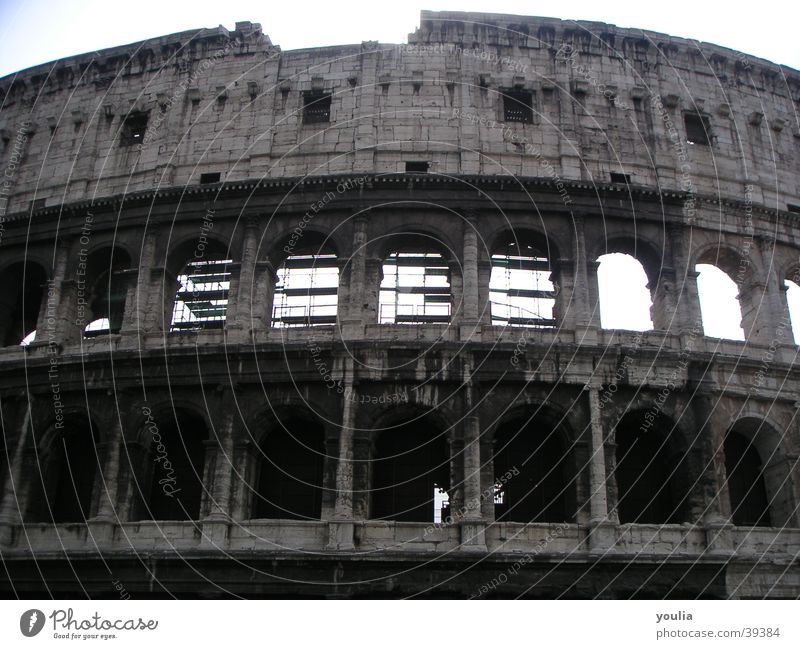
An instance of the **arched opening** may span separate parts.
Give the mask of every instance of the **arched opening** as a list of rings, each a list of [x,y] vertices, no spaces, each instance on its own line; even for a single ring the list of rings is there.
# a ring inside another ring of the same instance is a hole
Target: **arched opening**
[[[618,497],[618,515],[621,523],[655,524],[682,523],[691,485],[686,470],[686,455],[681,449],[671,422],[661,412],[651,411],[629,413],[616,425],[616,464],[615,475]]]
[[[221,329],[226,321],[231,274],[229,265],[234,262],[222,251],[213,249],[221,247],[209,244],[203,255],[191,259],[177,274],[177,290],[174,301],[171,319],[171,331],[195,331],[207,329]]]
[[[492,324],[504,326],[554,327],[554,309],[556,292],[552,277],[552,272],[547,241],[539,235],[528,233],[513,233],[499,241],[491,255],[490,298]]]
[[[254,497],[253,518],[319,520],[321,515],[325,450],[323,425],[318,421],[295,416],[290,416],[271,427],[259,443],[259,467],[258,488]]]
[[[147,509],[143,517],[155,520],[195,520],[199,519],[203,488],[203,475],[205,459],[205,441],[208,437],[207,426],[202,416],[186,410],[179,409],[174,412],[174,416],[163,423],[158,422],[159,428],[154,434],[152,426],[149,430],[152,437],[148,464],[151,468],[150,487]]]
[[[92,253],[87,260],[87,285],[89,289],[87,298],[88,310],[84,313],[84,308],[79,301],[78,320],[87,323],[84,328],[84,337],[94,337],[102,335],[119,333],[122,325],[128,286],[130,280],[126,273],[130,266],[129,255],[118,248],[107,248]]]
[[[630,254],[616,252],[603,255],[598,258],[599,265],[597,271],[601,324],[604,329],[617,329],[639,331],[646,331],[654,329],[651,318],[652,300],[648,284],[648,278],[642,263]]]
[[[768,500],[761,459],[758,451],[748,438],[733,429],[725,435],[724,446],[726,477],[731,509],[731,520],[735,525],[746,526],[771,526]]]
[[[800,286],[794,281],[790,279],[786,279],[784,283],[786,290],[786,297],[792,328],[794,344],[800,344]]]
[[[446,437],[429,416],[421,416],[390,427],[380,432],[375,443],[372,468],[371,518],[411,522],[438,522],[448,516],[446,492],[450,489],[450,460],[449,447]]]
[[[32,499],[31,518],[38,521],[50,521],[54,523],[82,523],[91,517],[92,496],[98,465],[96,442],[91,421],[84,413],[69,412],[64,415],[63,427],[51,429],[51,440],[39,454],[38,465],[43,474],[38,486],[39,496]]]
[[[540,411],[527,418],[516,418],[500,425],[494,440],[493,466],[495,479],[495,491],[494,504],[496,520],[512,522],[562,522],[570,520],[574,513],[575,492],[574,471],[571,449],[567,445],[563,434],[557,427],[557,423]]]
[[[736,284],[727,273],[714,265],[706,263],[698,263],[695,268],[698,274],[697,285],[703,323],[704,334],[707,336],[741,341],[745,340],[744,332],[741,325],[742,315],[740,304],[738,298],[739,291]]]
[[[17,262],[4,270],[0,276],[0,334],[4,346],[25,345],[34,341],[47,278],[44,269],[37,264],[30,262]]]
[[[338,260],[335,251],[328,245],[323,244],[294,250],[284,261],[278,270],[273,303],[272,327],[297,327],[335,324],[337,315],[339,276]]]
[[[379,322],[384,324],[391,323],[449,323],[451,314],[451,294],[450,271],[447,261],[437,245],[428,237],[416,234],[396,238],[393,248],[384,259],[379,296]]]

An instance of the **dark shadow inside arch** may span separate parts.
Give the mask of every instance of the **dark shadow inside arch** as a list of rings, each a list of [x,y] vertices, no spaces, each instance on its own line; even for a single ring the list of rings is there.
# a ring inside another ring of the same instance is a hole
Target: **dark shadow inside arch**
[[[670,422],[663,414],[654,424],[647,425],[646,412],[635,412],[625,416],[616,427],[616,463],[615,476],[618,494],[618,514],[621,523],[655,524],[675,524],[683,521],[692,482],[686,470],[686,455],[678,443]]]
[[[89,289],[88,304],[88,313],[79,313],[80,319],[86,321],[84,337],[94,337],[102,335],[119,333],[122,326],[128,287],[132,277],[126,272],[130,267],[130,258],[125,251],[115,247],[109,247],[91,253],[87,261],[87,285]]]
[[[259,472],[257,492],[254,497],[253,518],[312,520],[319,520],[321,516],[325,451],[324,426],[320,422],[300,416],[290,416],[269,428],[259,444]]]
[[[6,269],[0,277],[0,335],[4,346],[18,345],[35,332],[45,290],[46,274],[42,267],[35,263],[18,262]]]
[[[435,508],[437,491],[448,492],[450,484],[449,446],[441,428],[428,416],[423,416],[390,426],[380,432],[375,443],[372,467],[373,475],[371,501],[371,518],[410,522],[433,522],[438,518]],[[445,510],[442,521],[447,514]]]
[[[771,526],[769,502],[762,467],[760,454],[750,440],[734,428],[728,432],[724,440],[725,467],[733,524],[743,526]]]
[[[200,515],[200,507],[203,491],[203,475],[205,456],[204,440],[208,438],[207,425],[200,415],[184,410],[177,410],[172,418],[159,424],[160,446],[158,440],[154,440],[150,450],[149,463],[152,470],[147,511],[143,517],[155,520],[197,520]]]
[[[519,417],[502,424],[498,429],[494,442],[495,510],[495,520],[510,522],[565,522],[571,520],[575,509],[575,486],[571,449],[567,447],[563,434],[558,431],[554,422],[542,413],[531,418]]]
[[[38,460],[40,469],[43,473],[42,480],[37,482],[30,508],[30,519],[37,521],[50,521],[54,523],[81,523],[90,518],[94,485],[98,467],[96,445],[91,422],[85,414],[71,412],[64,415],[64,427],[56,430],[48,447],[39,452]]]

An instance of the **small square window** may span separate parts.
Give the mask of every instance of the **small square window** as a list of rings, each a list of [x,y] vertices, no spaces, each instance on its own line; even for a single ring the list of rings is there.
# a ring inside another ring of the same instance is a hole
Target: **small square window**
[[[787,210],[792,213],[799,214],[800,214],[800,205],[792,204],[787,204]]]
[[[147,127],[148,117],[147,113],[139,112],[135,112],[129,114],[125,119],[123,123],[120,139],[120,145],[126,146],[143,143],[145,132]]]
[[[317,92],[308,92],[304,94],[303,123],[307,124],[324,123],[330,122],[331,95]]]
[[[610,177],[612,183],[626,184],[630,184],[631,180],[630,174],[611,172]]]
[[[708,117],[694,113],[685,113],[684,116],[687,143],[706,146],[710,145],[710,123]]]
[[[425,161],[411,161],[405,163],[405,171],[408,173],[427,173],[429,169],[429,162]]]
[[[220,182],[221,175],[220,172],[201,173],[200,180],[200,184],[211,184]]]
[[[518,90],[503,90],[504,114],[504,121],[510,122],[533,123],[532,94],[530,91]]]

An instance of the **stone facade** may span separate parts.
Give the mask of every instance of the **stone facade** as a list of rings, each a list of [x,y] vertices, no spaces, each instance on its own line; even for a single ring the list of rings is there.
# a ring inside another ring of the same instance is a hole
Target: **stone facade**
[[[0,523],[4,594],[116,596],[115,579],[133,596],[178,596],[484,597],[797,597],[800,593],[799,380],[784,281],[800,277],[800,127],[800,73],[709,44],[607,25],[499,15],[425,12],[408,45],[361,44],[283,52],[254,24],[183,33],[54,62],[0,80],[4,178],[0,262],[3,308],[0,389],[4,445]],[[383,430],[413,424],[443,443],[450,517],[440,521],[375,517]],[[380,286],[388,254],[429,239],[447,268],[449,310],[446,322],[382,323]],[[553,285],[553,326],[501,327],[492,316],[490,281],[494,254],[508,239],[531,242],[546,261]],[[291,430],[318,431],[320,500],[309,516],[263,514],[264,440],[289,423]],[[502,445],[510,426],[530,437],[544,430],[555,441],[558,475],[543,514],[526,521],[503,518],[495,502]],[[336,254],[335,325],[273,327],[276,280],[293,250],[314,245]],[[597,259],[610,251],[636,256],[648,275],[653,329],[642,333],[600,328]],[[180,331],[171,326],[177,279],[189,261],[225,259],[227,312],[222,327]],[[628,428],[658,435],[654,467],[641,467],[650,490],[661,475],[671,487],[664,521],[630,520],[623,499]],[[703,337],[695,268],[713,262],[738,283],[745,343]],[[737,524],[730,484],[731,432],[744,439],[760,461],[752,484],[766,493],[761,524]],[[154,486],[167,461],[157,444],[177,433],[197,479],[160,479],[197,506],[184,516],[153,517]],[[88,336],[84,328],[102,295],[91,287],[112,274],[120,321],[108,334]],[[80,457],[66,446],[66,431],[90,431],[91,442]],[[70,482],[84,497],[61,503],[64,470],[81,466]],[[81,504],[81,520],[55,520],[53,510]],[[23,347],[13,338],[17,330],[37,336]],[[695,142],[698,123],[709,141]]]

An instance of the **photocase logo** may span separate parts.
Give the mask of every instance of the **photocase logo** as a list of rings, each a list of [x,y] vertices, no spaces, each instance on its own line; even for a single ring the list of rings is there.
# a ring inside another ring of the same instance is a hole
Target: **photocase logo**
[[[22,614],[20,621],[20,629],[23,635],[27,637],[32,637],[37,635],[42,629],[45,623],[45,616],[43,612],[37,609],[30,609]]]

